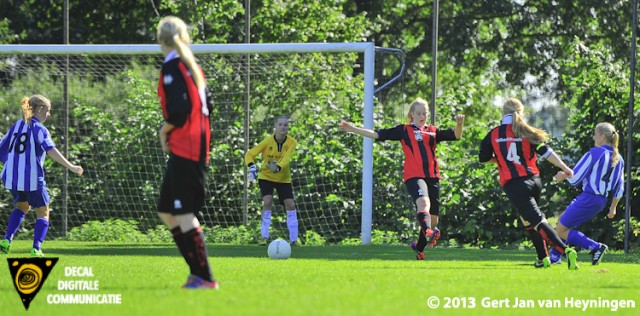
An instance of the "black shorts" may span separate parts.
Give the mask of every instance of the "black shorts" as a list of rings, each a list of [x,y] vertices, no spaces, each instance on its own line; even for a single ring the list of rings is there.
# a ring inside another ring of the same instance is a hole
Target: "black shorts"
[[[540,178],[537,174],[532,176],[523,177],[512,179],[504,185],[504,190],[513,207],[517,210],[519,215],[531,225],[535,227],[537,225],[542,222],[545,217],[538,205],[540,197],[542,186]]]
[[[260,188],[261,194],[263,197],[267,195],[273,195],[274,188],[276,189],[280,203],[284,205],[284,200],[289,199],[293,199],[293,189],[291,183],[282,183],[274,182],[267,180],[259,179],[258,183]]]
[[[176,215],[192,213],[197,214],[204,205],[204,186],[206,167],[205,163],[201,162],[197,162],[173,155],[172,154],[168,161],[163,181],[160,192],[160,197],[157,210],[160,213],[170,213]]]
[[[440,190],[439,179],[435,178],[409,178],[405,183],[407,190],[411,196],[415,206],[417,199],[427,194],[429,198],[431,206],[429,212],[432,215],[440,215]]]

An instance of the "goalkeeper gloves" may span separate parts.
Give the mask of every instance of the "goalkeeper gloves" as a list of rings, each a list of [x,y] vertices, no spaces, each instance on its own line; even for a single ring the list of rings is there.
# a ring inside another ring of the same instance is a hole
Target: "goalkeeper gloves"
[[[281,170],[280,166],[278,166],[277,162],[272,160],[273,161],[269,161],[269,163],[267,165],[268,169],[275,173],[279,172]]]
[[[258,174],[257,169],[255,164],[252,164],[249,168],[249,174],[248,172],[249,178],[252,182],[258,178]]]

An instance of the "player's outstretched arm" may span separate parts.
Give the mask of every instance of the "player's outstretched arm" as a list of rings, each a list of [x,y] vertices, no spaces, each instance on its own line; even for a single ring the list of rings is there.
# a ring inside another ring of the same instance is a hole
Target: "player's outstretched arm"
[[[378,133],[376,131],[355,126],[353,123],[344,121],[340,123],[340,129],[344,131],[349,133],[353,133],[366,137],[374,139],[378,139],[379,137]]]
[[[561,182],[567,179],[567,174],[564,173],[564,171],[558,171],[554,177],[557,182]]]
[[[551,152],[551,153],[548,158],[547,156],[547,161],[548,161],[554,165],[562,170],[567,178],[571,179],[573,176],[573,170],[567,166],[564,162],[555,152]]]
[[[57,149],[58,148],[53,148],[47,152],[48,156],[52,158],[53,160],[62,165],[74,173],[79,174],[77,175],[82,175],[83,171],[83,169],[81,166],[70,163]]]

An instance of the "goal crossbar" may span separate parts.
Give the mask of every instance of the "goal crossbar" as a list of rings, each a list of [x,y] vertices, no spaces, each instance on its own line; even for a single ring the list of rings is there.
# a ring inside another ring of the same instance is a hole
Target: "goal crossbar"
[[[354,52],[367,53],[367,51],[375,49],[374,43],[284,43],[273,44],[269,43],[259,44],[192,44],[190,47],[194,53],[240,54],[244,53],[248,54],[259,53],[286,53],[290,52],[305,53],[311,53],[315,52],[322,53]],[[16,45],[0,45],[0,54],[46,54],[50,55],[71,54],[85,54],[89,53],[93,55],[105,54],[106,55],[129,54],[158,54],[161,45],[153,44],[111,45],[104,44],[102,45],[90,45],[74,44],[66,45],[36,44],[18,44]]]

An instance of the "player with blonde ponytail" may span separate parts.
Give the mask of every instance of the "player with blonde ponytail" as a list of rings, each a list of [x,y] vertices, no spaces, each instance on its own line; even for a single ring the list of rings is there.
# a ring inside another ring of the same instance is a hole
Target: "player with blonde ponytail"
[[[524,118],[524,106],[520,100],[514,98],[510,98],[505,101],[503,108],[503,113],[511,113],[513,116],[513,120],[512,127],[513,133],[519,137],[526,138],[530,142],[534,144],[539,144],[548,141],[549,137],[546,131],[528,125]]]
[[[33,239],[33,246],[30,253],[32,257],[44,257],[41,248],[47,234],[49,226],[49,210],[50,199],[46,185],[44,168],[45,154],[74,173],[82,176],[83,170],[81,166],[70,163],[57,149],[48,130],[43,124],[50,116],[51,108],[51,102],[45,97],[41,95],[34,95],[30,97],[22,97],[21,104],[23,118],[14,123],[0,143],[0,162],[4,163],[2,170],[2,181],[12,194],[15,207],[10,216],[5,235],[0,244],[0,251],[8,253],[14,236],[21,225],[26,214],[33,208],[37,217],[34,228]]]
[[[407,124],[398,125],[394,127],[375,130],[359,127],[350,122],[341,122],[339,126],[341,130],[380,141],[392,140],[401,142],[404,155],[404,175],[403,179],[408,192],[414,203],[416,211],[416,219],[420,228],[417,241],[411,243],[411,248],[415,251],[417,260],[425,260],[425,255],[424,251],[427,246],[435,246],[441,234],[436,226],[439,222],[440,208],[440,170],[436,154],[437,144],[443,141],[458,141],[462,136],[465,116],[459,113],[454,117],[456,122],[455,128],[441,129],[439,127],[427,124],[429,106],[426,100],[418,98],[411,103],[407,116]]]
[[[594,147],[584,154],[573,169],[574,176],[571,178],[561,171],[556,174],[556,180],[560,182],[567,179],[570,184],[574,186],[582,185],[583,192],[572,201],[560,217],[556,230],[561,238],[566,239],[568,243],[579,246],[590,251],[593,266],[599,264],[608,248],[607,245],[594,241],[576,229],[578,227],[593,218],[605,208],[609,196],[612,201],[607,216],[612,219],[615,215],[617,206],[624,192],[624,162],[618,151],[619,134],[611,123],[597,123],[592,137],[594,141]],[[561,258],[560,254],[552,250],[551,255],[552,263],[560,262]]]
[[[165,43],[166,49],[176,50],[182,60],[187,66],[192,74],[198,88],[204,88],[206,85],[205,79],[200,69],[195,60],[195,57],[188,45],[191,44],[191,39],[188,33],[187,26],[181,19],[173,16],[167,16],[160,21],[157,33],[158,41],[160,44]]]
[[[204,75],[188,45],[191,43],[186,24],[178,17],[169,16],[160,20],[157,30],[157,39],[165,59],[161,69],[158,92],[165,122],[159,130],[160,146],[169,156],[161,189],[157,212],[172,234],[177,247],[190,268],[190,274],[182,288],[193,289],[218,289],[218,283],[213,277],[208,258],[204,235],[196,214],[204,205],[204,187],[206,171],[206,164],[209,160],[210,148],[210,127],[209,114],[212,109],[211,98],[208,92]]]
[[[500,183],[511,203],[519,212],[520,218],[536,249],[538,259],[535,263],[534,267],[549,267],[551,263],[545,242],[549,242],[558,252],[568,255],[568,268],[572,270],[577,269],[577,254],[575,250],[567,246],[560,238],[556,232],[548,223],[543,213],[538,206],[542,185],[536,163],[536,154],[563,170],[568,177],[572,176],[573,172],[551,148],[544,143],[549,137],[545,131],[528,125],[524,118],[524,106],[520,100],[513,98],[508,98],[503,105],[503,116],[501,125],[491,130],[482,141],[479,156],[480,162],[497,164],[500,177]]]

